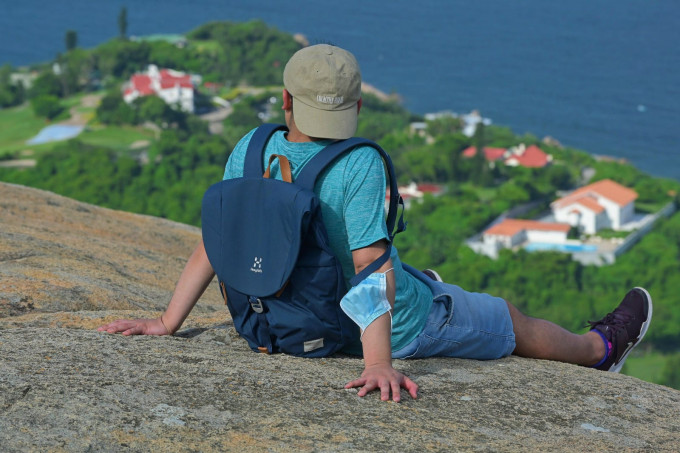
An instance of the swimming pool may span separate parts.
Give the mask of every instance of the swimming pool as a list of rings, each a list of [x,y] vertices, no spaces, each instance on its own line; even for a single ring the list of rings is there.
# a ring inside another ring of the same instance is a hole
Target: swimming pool
[[[40,144],[55,141],[64,140],[75,137],[81,133],[84,127],[83,126],[69,125],[51,125],[42,129],[37,135],[26,142],[28,144]]]
[[[532,242],[523,247],[528,251],[557,251],[566,253],[583,252],[593,252],[597,251],[597,246],[593,245],[579,244],[551,243],[546,243]]]

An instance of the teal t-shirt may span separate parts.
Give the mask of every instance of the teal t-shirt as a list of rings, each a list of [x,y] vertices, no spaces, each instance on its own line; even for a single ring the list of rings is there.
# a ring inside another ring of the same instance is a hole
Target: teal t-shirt
[[[361,147],[340,157],[325,169],[317,179],[314,190],[320,200],[322,215],[331,247],[341,264],[347,288],[351,287],[349,281],[355,274],[351,251],[365,247],[388,237],[385,221],[384,203],[385,199],[385,172],[382,159],[377,151],[371,147]],[[409,343],[422,331],[432,304],[432,292],[426,285],[402,269],[397,250],[393,246],[391,256],[394,268],[396,285],[396,296],[393,314],[392,349],[396,351]],[[294,180],[307,162],[332,141],[326,140],[299,143],[287,141],[285,132],[277,130],[268,143],[264,156],[265,168],[271,154],[281,154],[288,158]],[[246,150],[253,130],[237,143],[225,167],[224,180],[242,176]],[[271,166],[271,177],[281,178],[277,159]],[[361,353],[361,348],[350,348],[348,352]]]

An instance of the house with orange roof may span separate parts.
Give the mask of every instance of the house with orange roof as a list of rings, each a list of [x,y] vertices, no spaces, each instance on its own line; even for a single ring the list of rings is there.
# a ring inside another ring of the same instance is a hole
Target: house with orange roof
[[[399,186],[398,191],[404,203],[404,208],[409,209],[412,200],[421,201],[426,194],[430,194],[436,197],[440,195],[444,192],[444,187],[438,184],[426,183],[419,184],[412,182],[405,186]],[[387,186],[386,193],[385,203],[386,209],[389,205],[390,195],[390,190]]]
[[[580,188],[566,196],[555,201],[551,205],[554,217],[559,222],[563,222],[575,227],[588,234],[593,234],[604,228],[620,229],[626,223],[633,220],[635,213],[634,202],[638,196],[636,192],[617,183],[610,179],[605,179]]]
[[[530,168],[541,168],[547,166],[552,160],[552,156],[544,152],[537,145],[531,145],[527,147],[522,144],[518,146],[510,149],[510,156],[505,161],[505,165],[510,166],[520,166]]]
[[[486,160],[492,162],[503,159],[508,151],[507,149],[503,148],[484,147],[483,149],[484,155]],[[477,153],[477,148],[474,146],[470,146],[463,151],[462,154],[465,157],[470,158],[474,157]]]
[[[567,236],[571,228],[570,225],[563,223],[543,222],[534,220],[512,219],[505,219],[499,223],[493,225],[482,233],[483,242],[488,245],[494,245],[500,248],[510,248],[521,244],[525,242],[549,243],[562,244],[567,242]]]
[[[124,88],[123,95],[125,102],[130,103],[139,97],[151,95],[156,95],[163,99],[167,104],[175,106],[184,111],[194,113],[194,99],[195,81],[196,77],[179,71],[175,71],[171,69],[160,69],[155,65],[148,65],[147,72],[134,74]]]
[[[546,166],[552,162],[552,155],[548,154],[543,151],[536,145],[531,145],[527,147],[523,144],[508,149],[502,148],[484,147],[483,150],[486,161],[491,162],[502,162],[508,166],[520,166],[530,168],[541,168]],[[471,146],[462,151],[463,158],[473,158],[477,153],[477,147]]]

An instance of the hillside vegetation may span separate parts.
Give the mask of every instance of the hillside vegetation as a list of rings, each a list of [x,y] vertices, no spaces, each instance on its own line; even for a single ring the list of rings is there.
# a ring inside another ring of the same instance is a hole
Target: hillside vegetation
[[[51,95],[64,110],[80,95],[96,89],[102,99],[85,132],[77,139],[35,148],[37,166],[23,169],[0,168],[0,180],[41,188],[102,206],[163,217],[198,226],[202,193],[222,176],[225,161],[238,138],[262,122],[257,114],[267,113],[271,122],[282,122],[280,87],[267,88],[280,83],[284,63],[300,46],[292,37],[257,21],[244,24],[209,23],[188,34],[188,45],[181,49],[167,43],[113,40],[91,50],[73,49],[60,57],[69,77],[58,77],[46,65],[32,88],[23,94],[0,79],[0,89],[14,93],[0,98],[10,107],[0,112],[0,126],[27,117],[38,128],[45,123],[28,104],[14,101],[17,96],[32,99]],[[665,361],[655,381],[680,387],[680,379],[674,371],[680,365],[680,304],[676,303],[680,287],[680,213],[660,222],[652,232],[611,266],[589,267],[572,261],[568,255],[552,252],[503,252],[497,261],[475,254],[463,242],[482,229],[493,219],[513,206],[534,200],[538,210],[549,205],[557,191],[572,189],[582,182],[583,169],[593,169],[592,181],[610,178],[639,192],[638,207],[651,213],[675,198],[680,191],[679,182],[654,178],[622,162],[598,161],[583,151],[543,143],[533,135],[517,136],[507,128],[492,126],[480,129],[474,138],[462,135],[460,121],[454,118],[428,121],[426,137],[410,132],[410,122],[422,119],[397,103],[365,94],[358,134],[378,141],[392,156],[400,183],[433,182],[447,186],[446,194],[414,204],[406,214],[409,229],[395,240],[403,260],[419,268],[434,267],[447,280],[474,291],[488,292],[507,299],[530,315],[550,319],[573,331],[584,331],[585,321],[598,319],[613,308],[631,286],[646,286],[655,299],[654,324],[646,337],[645,348]],[[221,133],[211,135],[205,122],[194,116],[170,108],[152,96],[128,105],[121,100],[120,84],[133,73],[151,64],[197,73],[221,86],[220,95],[233,101],[233,112],[224,121]],[[489,167],[482,158],[462,159],[461,151],[471,145],[508,147],[520,144],[537,144],[555,158],[553,164],[543,169]],[[21,157],[22,142],[38,131],[0,132],[0,154],[6,158]],[[148,140],[140,149],[114,141],[130,132]],[[102,135],[104,130],[116,130],[116,134]],[[93,86],[93,72],[101,85]],[[255,91],[245,86],[262,86]],[[90,138],[99,133],[99,141]]]

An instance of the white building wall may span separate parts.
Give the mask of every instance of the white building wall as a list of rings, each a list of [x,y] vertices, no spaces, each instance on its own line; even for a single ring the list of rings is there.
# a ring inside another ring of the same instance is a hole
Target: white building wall
[[[612,222],[606,210],[602,212],[595,215],[595,232],[599,231],[606,228],[613,228]]]
[[[559,208],[553,207],[552,210],[554,217],[556,222],[565,223],[567,223],[573,226],[571,222],[573,221],[573,218],[569,215],[569,211],[564,208]]]
[[[169,105],[175,105],[183,111],[193,113],[194,109],[193,94],[193,90],[188,88],[183,88],[178,84],[174,87],[158,91],[158,95]]]
[[[510,248],[511,246],[512,238],[508,236],[494,235],[485,234],[483,238],[485,244],[490,246],[493,245],[499,246],[503,248]]]
[[[139,92],[136,90],[132,90],[130,93],[126,94],[124,94],[123,98],[125,102],[129,104],[139,97]]]
[[[582,215],[581,216],[581,224],[580,226],[584,232],[588,234],[592,234],[596,233],[598,227],[597,220],[597,214],[592,211],[588,209],[582,208],[581,211]]]
[[[567,232],[555,231],[533,230],[527,230],[527,237],[528,241],[534,242],[549,243],[566,243],[567,237]]]
[[[182,110],[186,112],[193,113],[194,111],[194,93],[193,89],[180,87],[179,89],[180,91],[179,96],[180,94],[180,105]]]
[[[499,244],[505,248],[510,248],[523,242],[526,238],[526,237],[523,231],[522,231],[512,236],[502,235],[484,234],[483,237],[484,243],[489,245],[492,244]]]
[[[588,234],[594,234],[597,230],[598,225],[597,224],[596,214],[592,211],[576,203],[564,206],[553,210],[556,222],[568,224],[575,227],[579,227],[584,232]],[[573,215],[572,210],[577,212],[581,215],[577,216]]]
[[[609,219],[609,227],[615,229],[619,229],[622,223],[621,220],[621,207],[616,203],[604,197],[598,196],[597,199],[598,203],[604,207],[606,211],[607,215]]]
[[[621,208],[621,226],[633,220],[634,220],[635,214],[634,202],[631,202]]]

